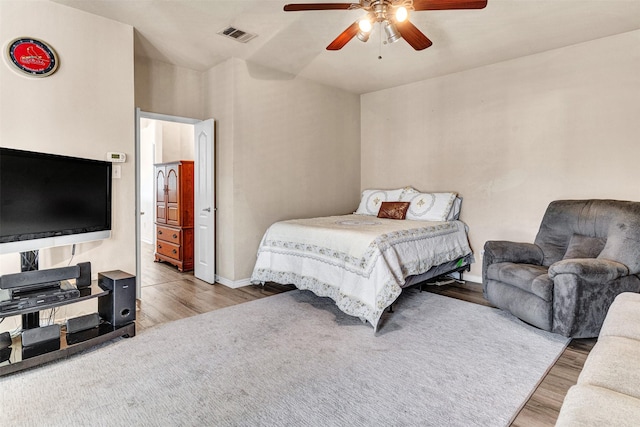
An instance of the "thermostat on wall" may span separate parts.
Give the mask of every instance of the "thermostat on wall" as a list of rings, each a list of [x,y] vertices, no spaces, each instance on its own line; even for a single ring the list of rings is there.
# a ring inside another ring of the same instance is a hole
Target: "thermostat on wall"
[[[126,154],[121,152],[108,152],[107,155],[107,161],[113,162],[116,163],[122,163],[126,161]]]

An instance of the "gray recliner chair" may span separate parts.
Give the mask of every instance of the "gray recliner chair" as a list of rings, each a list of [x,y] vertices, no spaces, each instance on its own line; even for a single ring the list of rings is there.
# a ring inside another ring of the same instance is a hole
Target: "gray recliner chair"
[[[576,338],[597,337],[609,307],[617,295],[623,292],[640,292],[640,202],[608,200],[561,200],[550,203],[545,213],[537,235],[533,244],[504,241],[487,241],[484,247],[483,270],[483,288],[485,298],[495,306],[511,313],[526,322],[544,330]]]

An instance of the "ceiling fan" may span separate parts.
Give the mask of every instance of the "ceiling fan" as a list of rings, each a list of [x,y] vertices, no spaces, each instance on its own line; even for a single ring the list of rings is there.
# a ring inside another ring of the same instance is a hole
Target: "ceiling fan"
[[[374,23],[380,23],[387,37],[387,42],[392,43],[402,38],[416,50],[422,50],[432,45],[431,41],[415,26],[408,19],[409,11],[468,9],[481,9],[487,6],[487,0],[359,0],[359,3],[324,3],[288,4],[283,7],[285,12],[321,10],[352,10],[361,9],[367,12],[367,15],[352,24],[327,46],[326,50],[338,50],[344,47],[354,36],[365,43],[368,39]]]

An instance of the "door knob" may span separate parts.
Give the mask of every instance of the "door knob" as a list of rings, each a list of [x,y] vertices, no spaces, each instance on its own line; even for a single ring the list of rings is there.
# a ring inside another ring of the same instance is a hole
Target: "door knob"
[[[210,212],[211,212],[211,208],[209,206],[208,208],[204,208],[203,211]]]

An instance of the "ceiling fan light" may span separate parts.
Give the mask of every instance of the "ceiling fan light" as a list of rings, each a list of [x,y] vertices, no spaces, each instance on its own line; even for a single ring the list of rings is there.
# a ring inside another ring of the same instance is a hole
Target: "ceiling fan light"
[[[404,22],[408,17],[408,13],[407,9],[403,6],[399,6],[396,10],[395,16],[396,22]]]
[[[385,32],[387,36],[387,42],[389,43],[393,43],[397,41],[402,38],[401,34],[398,31],[395,25],[389,21],[385,21],[384,28]]]
[[[370,36],[370,32],[368,32],[358,31],[358,33],[356,35],[357,39],[363,42],[367,42]]]
[[[358,24],[360,29],[360,32],[364,33],[368,33],[370,32],[372,28],[372,24],[370,20],[366,18],[364,18],[360,20]]]

